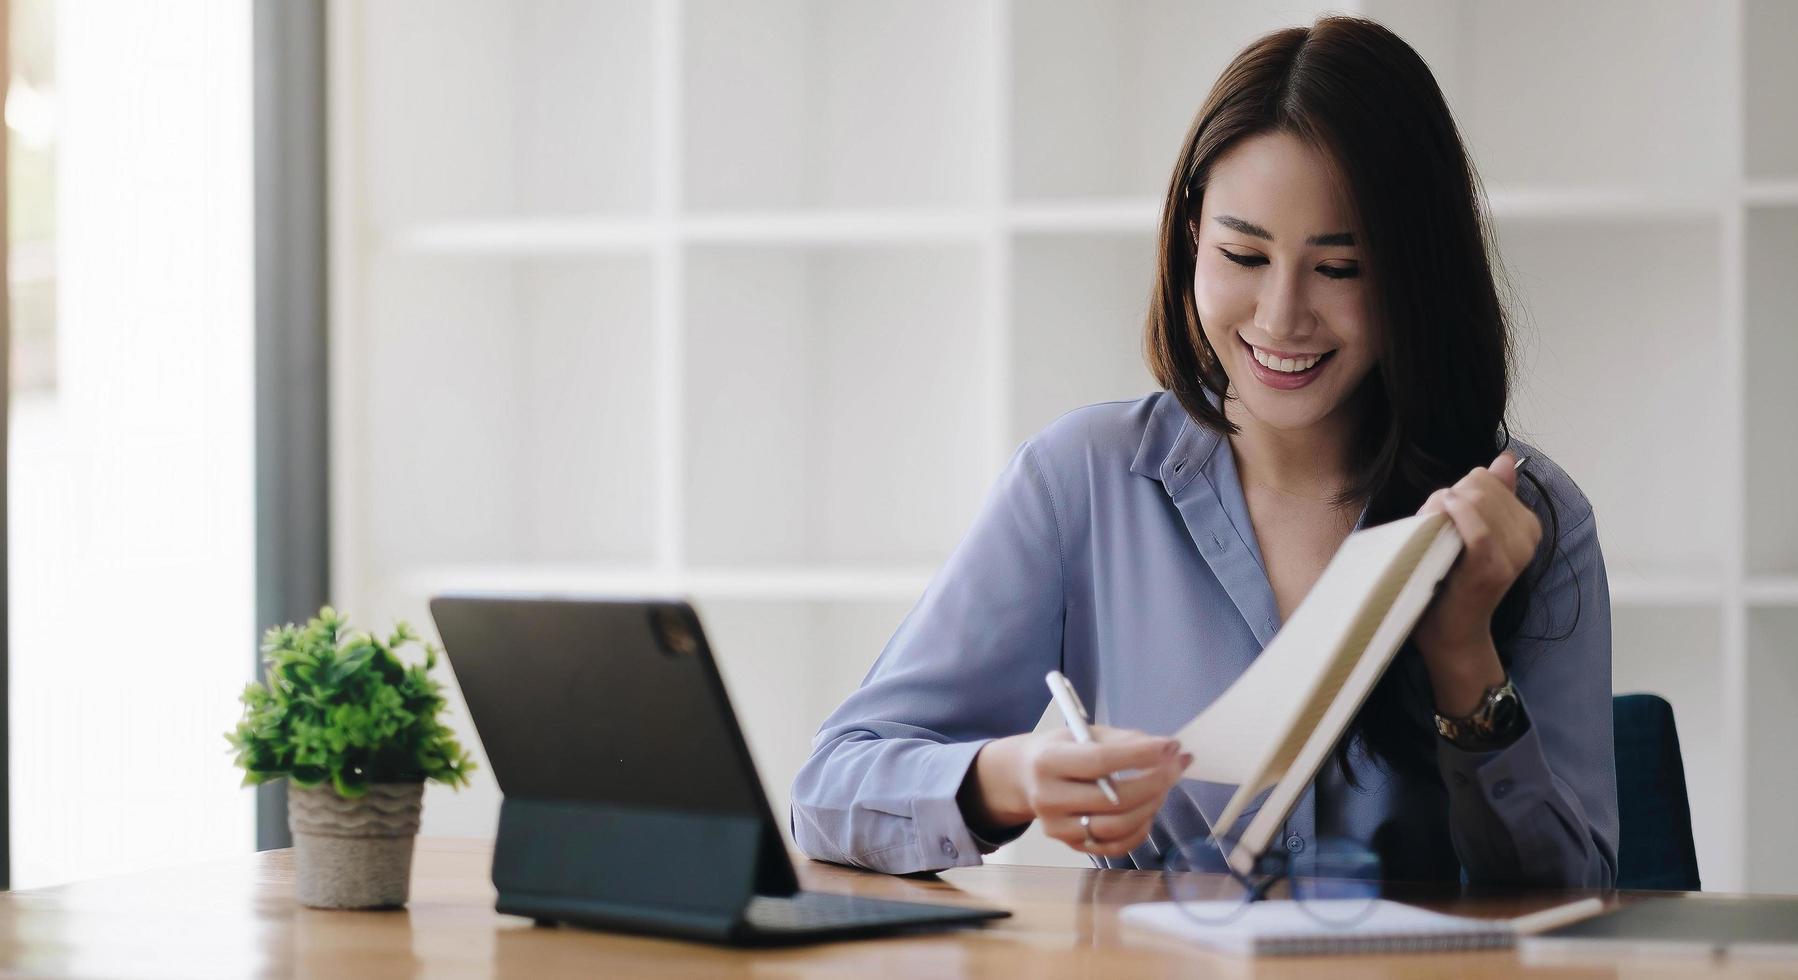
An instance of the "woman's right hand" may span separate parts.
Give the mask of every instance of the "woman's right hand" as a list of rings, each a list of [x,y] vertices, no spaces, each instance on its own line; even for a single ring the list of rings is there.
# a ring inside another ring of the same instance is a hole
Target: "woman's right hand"
[[[1177,739],[1094,725],[1094,744],[1076,743],[1066,728],[996,739],[981,748],[974,761],[974,794],[967,817],[986,827],[1011,827],[1039,818],[1046,834],[1084,853],[1112,857],[1124,855],[1147,839],[1154,817],[1169,790],[1192,761],[1190,753],[1180,753]],[[1100,776],[1109,776],[1120,802],[1113,804],[1095,782]],[[1079,818],[1090,815],[1091,845]],[[1124,779],[1111,774],[1136,769]]]

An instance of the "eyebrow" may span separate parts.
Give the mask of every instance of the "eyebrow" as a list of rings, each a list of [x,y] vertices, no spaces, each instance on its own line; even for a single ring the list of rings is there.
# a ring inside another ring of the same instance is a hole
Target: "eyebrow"
[[[1236,231],[1270,241],[1274,240],[1272,235],[1263,228],[1253,223],[1228,215],[1215,215],[1214,220]],[[1353,233],[1345,231],[1311,236],[1306,239],[1306,245],[1325,246],[1353,246],[1355,242]]]

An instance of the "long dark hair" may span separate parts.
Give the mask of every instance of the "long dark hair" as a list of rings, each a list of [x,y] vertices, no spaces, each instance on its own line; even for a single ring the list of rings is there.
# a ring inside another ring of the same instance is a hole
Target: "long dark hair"
[[[1265,34],[1242,51],[1217,80],[1188,132],[1162,210],[1158,267],[1145,332],[1145,351],[1152,373],[1197,422],[1223,435],[1237,433],[1222,411],[1229,382],[1199,323],[1192,287],[1195,262],[1194,233],[1211,168],[1220,155],[1247,137],[1278,132],[1294,134],[1333,160],[1356,214],[1356,241],[1370,273],[1371,313],[1383,326],[1377,362],[1353,397],[1360,400],[1362,424],[1355,436],[1355,468],[1338,504],[1366,503],[1369,526],[1415,513],[1429,494],[1492,460],[1511,440],[1505,424],[1512,342],[1489,255],[1490,230],[1481,205],[1483,191],[1439,87],[1425,63],[1408,44],[1380,24],[1362,18],[1326,15],[1310,25]],[[1407,642],[1337,748],[1336,761],[1353,784],[1349,747],[1358,734],[1374,757],[1400,766],[1434,768],[1428,706],[1432,698],[1414,647]],[[1544,518],[1544,547],[1502,600],[1491,623],[1495,642],[1516,635],[1559,533],[1555,507],[1528,471]]]

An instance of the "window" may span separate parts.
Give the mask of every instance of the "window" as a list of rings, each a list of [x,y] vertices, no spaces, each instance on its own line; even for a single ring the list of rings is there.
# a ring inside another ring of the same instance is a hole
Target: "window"
[[[249,5],[183,2],[94,6],[79,0],[7,0],[11,22],[10,84],[5,113],[9,156],[9,289],[13,325],[8,474],[12,885],[29,887],[249,851],[254,794],[241,788],[222,735],[238,716],[236,696],[251,676],[254,624],[251,26]]]

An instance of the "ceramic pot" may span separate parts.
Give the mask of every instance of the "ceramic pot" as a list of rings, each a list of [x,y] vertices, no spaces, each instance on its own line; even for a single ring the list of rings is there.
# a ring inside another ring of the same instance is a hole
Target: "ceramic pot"
[[[371,784],[364,796],[350,800],[339,795],[328,782],[309,789],[289,783],[288,818],[294,842],[295,894],[300,903],[314,908],[357,909],[403,906],[408,901],[410,872],[422,801],[423,783]]]

